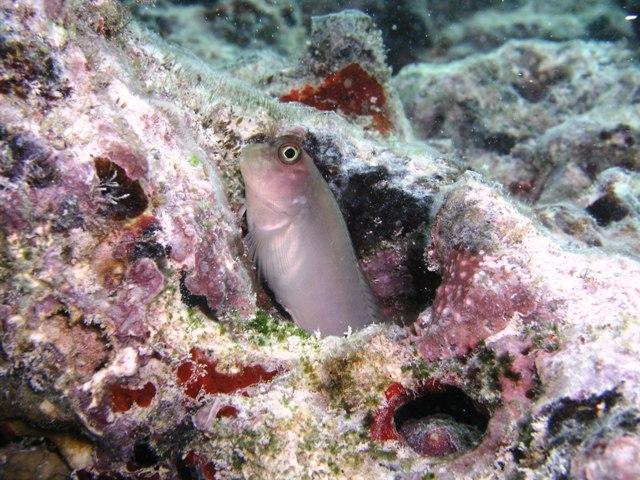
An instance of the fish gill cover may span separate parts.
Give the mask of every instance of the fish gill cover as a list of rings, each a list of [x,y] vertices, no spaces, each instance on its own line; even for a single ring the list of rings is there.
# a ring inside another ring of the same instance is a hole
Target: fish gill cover
[[[16,0],[0,7],[0,479],[168,479],[307,478],[452,479],[465,478],[636,479],[640,477],[640,172],[640,73],[638,63],[639,3],[632,0],[289,1],[281,0],[98,1]],[[294,129],[338,202],[361,267],[389,321],[342,336],[317,336],[296,326],[252,266],[242,211],[244,189],[237,158],[247,143],[266,143]]]

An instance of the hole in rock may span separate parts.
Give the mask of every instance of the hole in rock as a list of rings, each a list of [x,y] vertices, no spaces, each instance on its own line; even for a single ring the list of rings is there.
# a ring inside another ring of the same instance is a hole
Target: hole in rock
[[[122,167],[105,158],[99,157],[94,160],[95,169],[100,182],[97,188],[103,200],[104,205],[100,212],[103,215],[118,220],[123,220],[129,218],[134,218],[142,214],[146,209],[148,205],[148,200],[139,181],[129,178]]]
[[[191,293],[186,284],[187,272],[183,270],[180,275],[179,288],[182,302],[188,306],[197,308],[208,318],[213,320],[217,319],[215,311],[209,307],[206,296],[202,295],[196,295]]]
[[[612,193],[608,193],[601,197],[588,206],[586,207],[586,211],[593,217],[598,225],[604,227],[608,226],[610,223],[619,221],[625,218],[630,212],[628,208]]]
[[[516,142],[516,138],[510,134],[502,132],[499,132],[492,135],[486,136],[484,139],[484,146],[488,149],[496,152],[500,154],[506,155],[510,153],[511,149],[515,146]]]
[[[463,453],[476,447],[486,431],[489,419],[488,414],[460,389],[453,386],[444,386],[434,391],[429,391],[401,406],[394,415],[395,426],[401,438],[416,452],[428,456],[443,456]]]
[[[133,459],[136,464],[142,468],[146,468],[151,467],[156,464],[160,460],[157,454],[148,442],[140,442],[135,444],[133,450]]]
[[[429,270],[424,259],[424,253],[426,245],[426,240],[422,238],[410,246],[407,253],[407,266],[412,279],[412,284],[415,294],[414,300],[417,307],[416,312],[419,313],[432,304],[435,298],[436,291],[442,282],[442,277],[437,273]]]

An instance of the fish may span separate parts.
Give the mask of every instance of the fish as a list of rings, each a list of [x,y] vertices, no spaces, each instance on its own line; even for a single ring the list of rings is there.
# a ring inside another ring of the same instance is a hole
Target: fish
[[[245,187],[245,203],[248,230],[247,241],[249,253],[256,264],[260,277],[264,279],[276,298],[299,326],[308,331],[318,331],[323,335],[341,335],[351,330],[357,330],[381,320],[381,313],[376,299],[359,266],[348,230],[335,198],[313,160],[303,148],[304,138],[298,135],[287,134],[267,142],[247,144],[240,152],[239,164]]]

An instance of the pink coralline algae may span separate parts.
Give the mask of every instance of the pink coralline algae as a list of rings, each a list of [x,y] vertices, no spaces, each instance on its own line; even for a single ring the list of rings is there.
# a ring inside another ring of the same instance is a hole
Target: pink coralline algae
[[[413,279],[406,265],[406,252],[399,249],[389,249],[378,252],[365,260],[361,264],[362,269],[371,286],[372,290],[381,303],[385,314],[390,317],[404,314],[409,309],[407,305],[411,305],[410,298],[415,295],[414,287],[411,283]]]
[[[200,242],[195,253],[195,269],[186,277],[185,284],[191,294],[206,297],[208,307],[215,312],[232,307],[244,312],[250,311],[252,307],[247,300],[246,282],[238,265],[233,260],[229,251],[229,247],[220,232],[212,233]],[[230,271],[228,265],[234,265],[234,269]]]
[[[502,263],[500,259],[480,252],[474,253],[462,250],[452,250],[443,261],[443,281],[437,290],[432,310],[426,311],[418,321],[418,325],[425,325],[425,336],[421,348],[426,359],[433,359],[466,354],[481,341],[504,328],[515,314],[525,318],[532,313],[535,306],[534,294],[520,279],[519,266]],[[432,250],[429,255],[436,256],[436,252]]]
[[[119,293],[112,309],[108,312],[120,335],[144,336],[148,330],[145,324],[145,306],[159,294],[164,284],[164,278],[153,260],[148,258],[142,258],[135,261],[128,269],[125,275],[125,280],[128,287]]]
[[[588,451],[577,455],[572,462],[572,471],[574,478],[582,480],[635,480],[640,478],[640,440],[637,436],[625,435],[611,439],[608,443],[600,441]]]

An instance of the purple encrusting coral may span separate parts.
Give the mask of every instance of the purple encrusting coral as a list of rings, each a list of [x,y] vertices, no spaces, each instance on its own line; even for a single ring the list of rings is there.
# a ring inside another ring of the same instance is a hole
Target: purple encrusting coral
[[[317,2],[223,0],[215,5],[159,3],[156,8],[133,7],[136,17],[119,2],[104,0],[90,4],[44,0],[0,4],[0,479],[62,478],[99,479],[375,478],[401,480],[429,478],[634,479],[640,477],[640,327],[638,71],[628,2],[513,2],[462,2],[462,6],[427,0],[393,2],[355,1],[348,5],[368,12],[334,12]],[[242,187],[236,158],[243,144],[265,141],[293,127],[307,137],[304,145],[337,198],[361,265],[390,321],[346,336],[318,338],[287,320],[251,265],[243,235]],[[202,54],[205,64],[140,28],[139,21],[158,25],[161,35]]]

